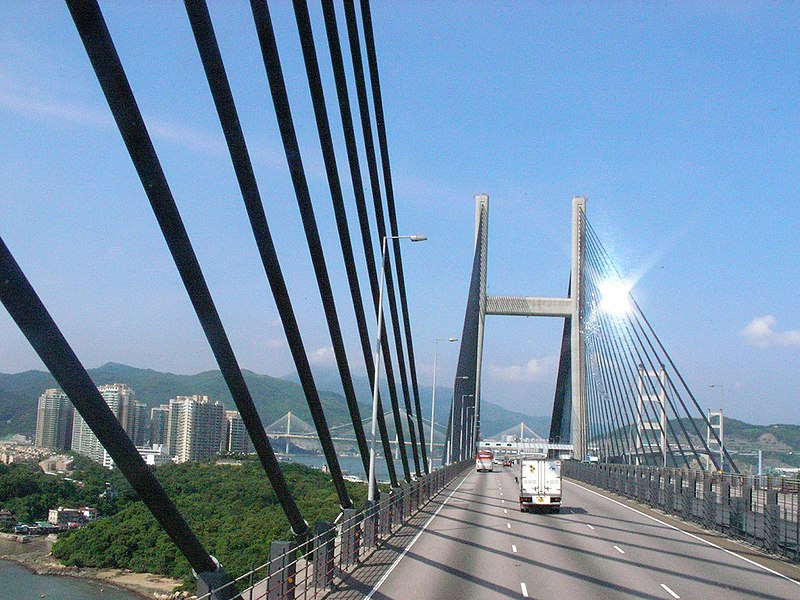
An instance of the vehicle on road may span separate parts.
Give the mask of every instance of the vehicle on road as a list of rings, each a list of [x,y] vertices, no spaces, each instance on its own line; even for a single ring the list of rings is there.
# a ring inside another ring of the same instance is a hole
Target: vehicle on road
[[[561,461],[556,459],[538,458],[520,460],[520,475],[518,479],[520,487],[519,501],[521,512],[528,512],[539,507],[554,512],[560,512],[562,497]]]
[[[479,450],[476,455],[476,472],[493,472],[493,461],[494,457],[492,452],[487,450]]]

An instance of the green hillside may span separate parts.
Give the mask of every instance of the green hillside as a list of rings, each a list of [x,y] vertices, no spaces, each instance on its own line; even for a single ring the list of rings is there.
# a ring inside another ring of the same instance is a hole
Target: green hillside
[[[133,387],[137,400],[151,406],[161,404],[178,395],[204,394],[221,401],[230,409],[236,408],[227,387],[219,371],[209,371],[193,375],[182,375],[132,367],[116,363],[108,363],[96,369],[88,369],[89,374],[97,385],[123,383]],[[14,432],[33,437],[38,398],[46,388],[58,387],[50,373],[38,371],[29,371],[18,374],[0,374],[0,437]],[[310,423],[311,418],[301,386],[289,378],[276,378],[244,370],[244,376],[265,427],[289,412]],[[548,418],[531,416],[509,410],[484,400],[482,418],[484,435],[489,436],[518,424],[523,421],[542,435],[547,435]],[[350,419],[345,400],[339,392],[319,391],[329,425],[348,423]],[[354,377],[363,418],[371,415],[371,395],[366,377]],[[451,390],[437,387],[437,424],[447,424]],[[332,373],[322,372],[316,379],[320,389],[341,389]],[[420,392],[423,414],[427,420],[430,414],[430,388],[422,388]]]
[[[161,404],[178,395],[207,394],[213,399],[222,401],[228,409],[236,409],[220,371],[209,371],[193,375],[181,375],[131,367],[115,363],[107,363],[99,368],[87,370],[97,385],[123,383],[132,386],[137,400],[151,406]],[[0,436],[11,433],[20,433],[30,436],[34,434],[38,398],[46,388],[58,387],[51,374],[38,371],[30,371],[17,374],[0,374]],[[244,370],[244,377],[263,422],[268,425],[290,411],[307,421],[311,419],[302,389],[298,384]],[[326,415],[331,424],[342,423],[350,419],[344,399],[336,393],[320,392]]]

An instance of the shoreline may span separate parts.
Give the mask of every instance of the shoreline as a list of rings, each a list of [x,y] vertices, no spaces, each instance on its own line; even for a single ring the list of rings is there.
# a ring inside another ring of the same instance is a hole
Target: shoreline
[[[184,595],[180,592],[177,593],[173,590],[183,582],[150,573],[139,573],[124,569],[65,566],[50,555],[51,542],[44,539],[23,543],[8,541],[0,547],[0,559],[15,564],[36,575],[67,577],[89,581],[93,583],[117,588],[131,593],[143,599],[164,598],[188,598],[192,595]],[[2,547],[10,544],[18,547],[10,554]]]

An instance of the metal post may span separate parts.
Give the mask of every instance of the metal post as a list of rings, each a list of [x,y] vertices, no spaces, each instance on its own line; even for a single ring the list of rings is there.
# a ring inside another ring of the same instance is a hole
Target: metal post
[[[365,500],[364,517],[364,546],[367,548],[371,548],[377,546],[378,534],[378,505],[375,501]]]
[[[774,553],[778,553],[779,549],[780,535],[780,508],[778,504],[778,493],[777,489],[768,489],[766,492],[766,498],[764,508],[764,513],[765,525],[764,530],[765,546],[768,552]]]
[[[377,323],[377,335],[375,355],[375,367],[373,385],[373,399],[371,429],[371,439],[368,484],[368,498],[371,502],[375,500],[376,483],[375,472],[375,453],[377,430],[378,396],[380,365],[383,310],[383,294],[385,274],[385,265],[387,242],[385,235],[382,241],[382,250],[381,275],[379,289],[379,293]]]
[[[316,588],[328,588],[332,586],[333,582],[335,529],[330,523],[322,522],[318,522],[314,528],[314,541],[312,555],[313,566],[312,581],[312,585]]]
[[[341,539],[341,564],[346,566],[357,563],[361,530],[359,526],[360,517],[357,510],[353,509],[343,509],[342,514]]]
[[[267,588],[267,600],[293,600],[295,596],[295,579],[296,571],[295,546],[293,542],[279,541],[273,541],[270,546],[270,560],[268,569]]]

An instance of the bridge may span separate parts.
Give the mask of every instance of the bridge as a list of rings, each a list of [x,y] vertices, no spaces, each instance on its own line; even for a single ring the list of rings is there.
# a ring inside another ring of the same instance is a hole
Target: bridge
[[[488,295],[489,196],[477,194],[472,264],[463,266],[469,286],[444,444],[430,446],[424,428],[400,240],[422,241],[423,236],[400,235],[369,0],[344,0],[344,29],[332,0],[322,0],[322,34],[314,31],[306,0],[293,3],[316,130],[357,330],[358,349],[374,391],[372,416],[364,418],[358,405],[339,312],[334,295],[307,174],[268,3],[254,0],[251,7],[261,57],[350,420],[346,435],[329,426],[270,225],[270,207],[257,180],[211,17],[204,0],[185,0],[186,11],[264,271],[312,419],[314,431],[273,432],[284,440],[314,438],[321,445],[342,512],[335,523],[306,522],[258,413],[131,84],[99,5],[93,0],[66,0],[74,25],[201,327],[295,538],[274,541],[261,566],[235,578],[207,550],[147,466],[93,384],[82,363],[7,244],[0,239],[0,301],[144,503],[194,569],[201,598],[419,598],[612,597],[649,598],[734,597],[787,598],[800,596],[796,564],[800,555],[798,489],[783,479],[743,475],[725,446],[722,423],[705,414],[658,335],[638,305],[591,222],[586,197],[572,198],[570,281],[563,297],[538,297],[535,290],[508,290],[507,295]],[[539,317],[564,321],[549,437],[485,440],[480,427],[484,333],[494,318]],[[476,474],[473,459],[478,447],[563,457],[564,508],[560,515],[521,514],[513,466]],[[381,450],[390,473],[388,491],[371,478],[367,505],[355,506],[348,493],[334,444],[337,439],[355,443],[365,472],[374,473],[374,459]],[[326,98],[320,70],[318,44],[331,62],[337,98]],[[328,109],[336,104],[348,168],[340,167]],[[356,209],[360,240],[352,241],[346,205]],[[365,295],[355,264],[365,267],[370,289]],[[437,453],[444,466],[430,470],[428,452]],[[363,175],[359,153],[366,157],[367,175]],[[386,380],[388,398],[380,391],[381,376]],[[351,107],[352,81],[357,102]]]

